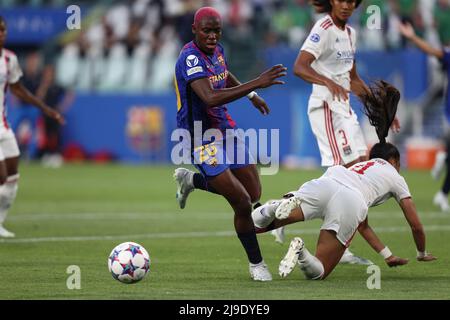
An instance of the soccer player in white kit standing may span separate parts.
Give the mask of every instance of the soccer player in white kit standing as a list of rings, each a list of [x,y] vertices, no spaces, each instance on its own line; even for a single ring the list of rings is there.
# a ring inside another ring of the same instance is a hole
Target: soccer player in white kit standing
[[[17,193],[19,176],[18,167],[20,152],[13,132],[7,121],[6,114],[6,96],[8,87],[13,94],[28,103],[36,106],[46,115],[56,120],[63,125],[65,121],[61,114],[51,108],[27,90],[19,81],[23,74],[18,62],[17,56],[11,51],[4,48],[7,32],[7,27],[4,18],[0,16],[0,110],[1,114],[0,125],[0,237],[14,237],[15,234],[5,229],[3,225],[9,209],[14,201]]]
[[[320,150],[322,166],[327,167],[335,165],[342,165],[349,167],[358,162],[367,160],[367,146],[356,115],[350,105],[349,93],[353,92],[356,96],[360,96],[368,92],[368,87],[359,76],[356,69],[355,56],[357,36],[355,30],[346,23],[362,0],[316,0],[315,4],[323,4],[317,9],[327,13],[322,19],[318,20],[303,45],[295,62],[294,69],[294,74],[313,85],[312,93],[309,100],[308,109],[308,115],[313,133],[316,137]],[[398,120],[394,119],[393,128],[399,130]]]
[[[317,219],[323,220],[314,257],[310,254],[301,238],[295,238],[291,242],[288,252],[280,263],[279,272],[282,277],[287,276],[297,264],[308,279],[325,279],[333,270],[350,244],[357,230],[374,250],[380,254],[391,267],[407,264],[408,260],[394,256],[387,246],[382,243],[368,224],[368,208],[382,204],[391,197],[395,198],[411,228],[417,251],[417,261],[431,261],[437,259],[426,251],[425,234],[405,179],[399,174],[400,164],[400,154],[397,148],[385,140],[395,115],[396,109],[400,96],[398,90],[384,82],[380,82],[368,97],[370,102],[364,106],[371,122],[375,127],[380,142],[374,145],[370,153],[370,160],[356,164],[349,168],[339,165],[330,167],[320,178],[306,182],[296,191],[286,194],[283,200],[273,200],[254,210],[252,216],[255,226],[262,232],[296,222]],[[376,95],[383,98],[377,100]]]

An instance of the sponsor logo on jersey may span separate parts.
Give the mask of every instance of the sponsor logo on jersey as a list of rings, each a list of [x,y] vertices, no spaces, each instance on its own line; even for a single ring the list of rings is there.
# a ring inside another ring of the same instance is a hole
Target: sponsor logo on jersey
[[[191,68],[196,66],[197,64],[198,66],[199,61],[198,57],[194,55],[190,55],[186,58],[186,62],[187,66]]]
[[[226,80],[228,76],[228,72],[226,69],[226,71],[219,74],[210,76],[209,78],[210,82],[214,84],[215,83],[219,82],[223,80]]]
[[[316,33],[315,33],[311,35],[310,38],[311,41],[317,43],[320,41],[320,36]]]
[[[337,51],[337,59],[340,60],[350,59],[353,60],[354,56],[354,52],[352,50],[348,50],[346,51]]]
[[[196,66],[198,67],[194,67],[187,70],[187,75],[190,76],[193,74],[200,72],[203,72],[203,70],[202,66]]]
[[[225,66],[225,62],[223,57],[224,56],[220,55],[218,57],[218,62],[223,66]]]

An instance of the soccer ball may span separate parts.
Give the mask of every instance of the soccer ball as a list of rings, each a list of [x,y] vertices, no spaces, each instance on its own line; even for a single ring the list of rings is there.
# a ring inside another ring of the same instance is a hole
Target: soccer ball
[[[113,249],[108,258],[108,267],[114,279],[126,284],[135,283],[143,279],[149,271],[150,262],[150,258],[148,253],[144,247],[134,242],[126,242],[120,244]]]

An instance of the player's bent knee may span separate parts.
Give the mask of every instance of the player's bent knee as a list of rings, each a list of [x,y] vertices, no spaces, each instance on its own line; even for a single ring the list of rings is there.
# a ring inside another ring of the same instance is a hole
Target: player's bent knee
[[[250,195],[251,199],[251,203],[255,203],[259,201],[261,197],[262,191],[261,192],[261,188],[260,186],[257,190],[253,191]]]
[[[252,211],[252,204],[250,196],[246,195],[241,197],[232,203],[233,208],[235,209],[235,213],[237,214],[241,214],[250,215]]]

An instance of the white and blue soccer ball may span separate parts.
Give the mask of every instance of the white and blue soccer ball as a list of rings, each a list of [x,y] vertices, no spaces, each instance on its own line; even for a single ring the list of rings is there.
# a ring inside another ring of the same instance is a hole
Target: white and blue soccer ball
[[[114,279],[127,284],[135,283],[143,279],[149,271],[150,263],[150,256],[144,247],[134,242],[126,242],[120,244],[113,249],[108,259],[108,267]]]

